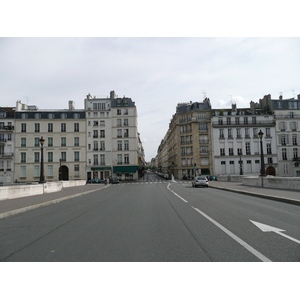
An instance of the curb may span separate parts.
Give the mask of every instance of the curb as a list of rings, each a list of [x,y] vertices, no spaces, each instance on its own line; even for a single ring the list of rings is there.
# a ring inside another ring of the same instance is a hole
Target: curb
[[[68,199],[78,197],[87,194],[97,191],[101,190],[110,186],[111,185],[109,185],[90,191],[82,192],[80,193],[67,196],[51,200],[50,200],[36,204],[21,208],[9,211],[2,213],[0,213],[0,219],[15,215],[21,213],[38,208],[49,205],[56,204],[60,202]]]
[[[248,195],[252,196],[251,195],[269,200],[274,200],[276,201],[288,203],[296,205],[300,205],[300,201],[296,199],[287,198],[279,197],[271,195],[261,194],[250,192],[233,189],[229,189],[227,188],[214,186],[210,185],[210,187],[227,191],[229,191],[242,194]]]

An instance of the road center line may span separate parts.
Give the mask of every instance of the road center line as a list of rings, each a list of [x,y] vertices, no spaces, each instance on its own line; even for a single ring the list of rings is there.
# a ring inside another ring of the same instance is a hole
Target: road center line
[[[270,262],[272,261],[251,246],[245,242],[233,233],[227,229],[222,225],[210,217],[199,209],[192,206],[191,207],[219,228],[237,242],[262,261],[265,262]],[[187,203],[188,201],[183,198],[177,194],[169,188],[170,184],[168,184],[167,188],[180,199]]]

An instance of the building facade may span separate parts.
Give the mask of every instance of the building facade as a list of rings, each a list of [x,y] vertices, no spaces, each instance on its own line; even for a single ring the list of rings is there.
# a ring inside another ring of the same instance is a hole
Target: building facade
[[[270,113],[262,112],[260,108],[252,102],[248,108],[237,109],[236,105],[232,105],[232,109],[214,109],[211,117],[213,148],[212,146],[214,165],[214,175],[220,176],[221,175],[255,175],[260,174],[260,168],[261,164],[260,157],[260,140],[258,134],[261,130],[263,134],[262,142],[264,154],[264,161],[267,175],[278,175],[278,164],[277,159],[275,121],[274,116]]]
[[[165,136],[158,149],[158,170],[163,173],[172,173],[176,179],[188,178],[197,175],[210,175],[213,171],[213,164],[211,146],[211,128],[210,124],[211,112],[211,106],[209,98],[205,98],[203,102],[195,102],[179,103],[176,108],[176,112],[173,116],[169,124],[169,128]]]
[[[260,101],[262,109],[273,111],[276,122],[276,147],[278,154],[278,176],[289,177],[300,176],[300,135],[299,131],[300,125],[300,94],[297,98],[283,99],[282,95],[277,99],[272,99],[270,94],[264,96]]]
[[[0,107],[0,183],[7,184],[12,184],[14,180],[14,142],[15,138],[14,131],[14,115],[15,107]]]
[[[86,126],[85,111],[81,109],[75,109],[75,103],[69,100],[69,108],[60,110],[39,110],[36,106],[23,104],[17,100],[15,115],[15,171],[14,178],[16,182],[30,182],[39,181],[40,177],[41,159],[41,137],[45,140],[43,148],[44,168],[45,181],[70,180],[74,180],[85,179],[86,153]]]
[[[127,97],[119,98],[112,90],[109,97],[92,97],[89,93],[85,100],[86,120],[87,136],[86,134],[87,154],[86,159],[87,163],[86,168],[86,173],[87,179],[95,178],[106,179],[113,177],[117,177],[122,180],[136,180],[139,176],[139,170],[144,161],[144,152],[137,129],[137,110],[135,104],[132,99]]]

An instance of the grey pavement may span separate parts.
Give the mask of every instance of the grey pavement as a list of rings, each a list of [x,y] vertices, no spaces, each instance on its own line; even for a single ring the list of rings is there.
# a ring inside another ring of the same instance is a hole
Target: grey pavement
[[[97,184],[86,184],[88,185],[79,186],[64,188],[61,191],[30,196],[16,198],[12,199],[2,200],[0,202],[0,219],[20,213],[29,210],[48,205],[60,202],[71,198],[80,196],[86,194],[109,187],[111,185]]]
[[[43,206],[52,204],[75,197],[79,196],[109,187],[111,185],[97,184],[89,184],[87,185],[65,188],[60,191],[46,194],[22,197],[13,199],[3,200],[0,201],[0,219],[29,210]],[[244,194],[253,195],[266,199],[285,202],[293,204],[300,205],[300,191],[296,191],[288,190],[257,187],[248,186],[244,185],[240,182],[209,181],[210,188],[216,188]],[[190,181],[184,181],[184,183],[188,183]],[[144,181],[142,179],[138,182]]]
[[[293,190],[279,189],[270,188],[262,187],[257,187],[244,185],[240,182],[231,182],[213,181],[209,182],[210,187],[226,190],[231,190],[229,191],[245,194],[252,195],[263,198],[271,200],[279,201],[284,202],[300,205],[300,191]]]

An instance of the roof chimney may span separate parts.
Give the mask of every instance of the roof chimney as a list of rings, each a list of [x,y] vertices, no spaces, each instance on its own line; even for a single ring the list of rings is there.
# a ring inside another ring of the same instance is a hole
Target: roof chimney
[[[75,102],[71,100],[69,100],[69,110],[75,110]]]

